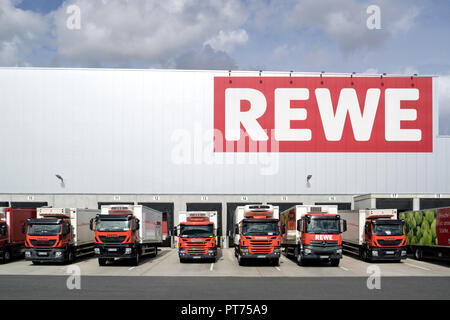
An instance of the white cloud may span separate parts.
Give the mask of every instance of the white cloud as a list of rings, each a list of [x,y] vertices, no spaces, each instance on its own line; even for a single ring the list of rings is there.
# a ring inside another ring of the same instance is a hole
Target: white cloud
[[[401,32],[405,32],[412,28],[414,23],[414,19],[419,15],[420,11],[418,8],[414,7],[409,8],[409,3],[398,2],[394,3],[390,2],[383,6],[384,1],[368,1],[362,2],[354,0],[325,0],[321,1],[311,0],[299,0],[294,7],[292,11],[287,14],[288,21],[291,26],[296,26],[305,28],[312,31],[319,30],[323,32],[332,39],[334,39],[345,52],[350,52],[362,48],[366,48],[370,49],[377,48],[387,39]],[[368,6],[374,4],[371,2],[376,2],[379,4],[381,16],[381,29],[376,29],[372,30],[367,27],[367,19],[372,15],[367,13]]]
[[[49,20],[44,16],[28,11],[26,11],[15,8],[11,0],[0,0],[0,66],[26,66],[30,64],[30,59],[33,59],[33,55],[34,51],[39,49],[48,44],[50,40],[49,35]]]
[[[93,64],[108,63],[125,63],[129,61],[137,61],[149,64],[156,64],[165,62],[177,56],[182,52],[193,48],[202,46],[207,40],[219,35],[214,44],[218,50],[227,50],[233,46],[233,41],[242,42],[242,32],[232,33],[245,22],[246,18],[245,10],[238,0],[232,0],[224,2],[219,0],[206,1],[200,0],[136,0],[132,1],[114,0],[95,1],[87,0],[76,0],[68,2],[53,14],[55,19],[57,47],[60,59]],[[75,4],[81,8],[81,30],[69,30],[66,26],[67,15],[65,10],[69,4]],[[225,36],[220,43],[221,31]],[[231,35],[229,40],[226,35]]]
[[[236,45],[242,45],[248,43],[248,35],[245,29],[240,29],[238,30],[234,30],[226,32],[221,29],[218,34],[205,42],[205,45],[210,45],[214,50],[219,51],[223,51],[229,53],[231,53]]]

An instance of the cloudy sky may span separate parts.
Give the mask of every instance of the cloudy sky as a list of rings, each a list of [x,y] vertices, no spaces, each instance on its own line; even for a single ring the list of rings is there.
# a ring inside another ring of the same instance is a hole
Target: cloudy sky
[[[348,72],[440,75],[440,134],[450,134],[450,3],[446,0],[425,1],[411,0],[196,0],[0,0],[0,66],[93,67],[214,69]],[[367,11],[370,5],[379,7],[379,28],[369,28],[368,24],[374,27],[373,11]]]

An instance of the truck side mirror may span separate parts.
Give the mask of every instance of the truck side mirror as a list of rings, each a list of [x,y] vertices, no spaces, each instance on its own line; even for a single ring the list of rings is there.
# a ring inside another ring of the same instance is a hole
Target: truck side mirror
[[[297,220],[297,231],[301,232],[302,230],[302,221],[301,220]]]
[[[93,230],[93,219],[94,221],[93,217],[91,220],[90,218],[90,230],[94,231]]]
[[[282,225],[281,226],[281,233],[284,234],[286,233],[286,228],[284,224]]]
[[[23,223],[22,226],[22,233],[25,234],[25,223]]]
[[[409,233],[410,229],[408,223],[407,225],[403,219],[402,222],[405,228],[405,233]]]
[[[139,230],[140,228],[140,223],[139,219],[136,219],[135,222],[135,230]]]
[[[346,232],[347,230],[347,222],[344,218],[343,221],[343,231],[341,232]]]
[[[5,236],[6,234],[6,224],[5,226],[4,224],[0,226],[0,236]]]
[[[239,234],[239,225],[236,224],[235,227],[235,234]]]

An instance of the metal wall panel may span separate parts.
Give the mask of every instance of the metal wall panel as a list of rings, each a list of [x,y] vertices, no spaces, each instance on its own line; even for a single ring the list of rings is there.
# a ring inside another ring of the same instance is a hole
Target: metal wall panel
[[[148,70],[63,69],[2,68],[0,72],[0,114],[2,118],[0,129],[0,143],[4,152],[0,159],[0,193],[39,193],[62,194],[69,193],[156,194],[327,194],[402,193],[450,193],[450,174],[448,166],[450,138],[434,138],[434,153],[426,154],[402,153],[282,153],[256,156],[251,154],[220,154],[212,152],[214,76],[225,76],[228,72]],[[435,129],[437,134],[437,92],[434,91]],[[270,164],[276,169],[272,174],[265,174]],[[64,185],[54,175],[59,173],[64,179]],[[313,176],[309,185],[305,182],[308,174]],[[241,74],[257,76],[257,72]]]

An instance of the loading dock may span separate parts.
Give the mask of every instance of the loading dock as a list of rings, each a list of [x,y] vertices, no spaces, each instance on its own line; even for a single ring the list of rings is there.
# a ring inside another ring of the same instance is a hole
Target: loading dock
[[[139,202],[138,205],[143,205],[152,209],[162,212],[163,216],[163,239],[162,246],[167,247],[171,247],[171,242],[172,232],[174,228],[174,203],[172,202],[163,203],[155,202]],[[168,235],[164,238],[164,235]]]

